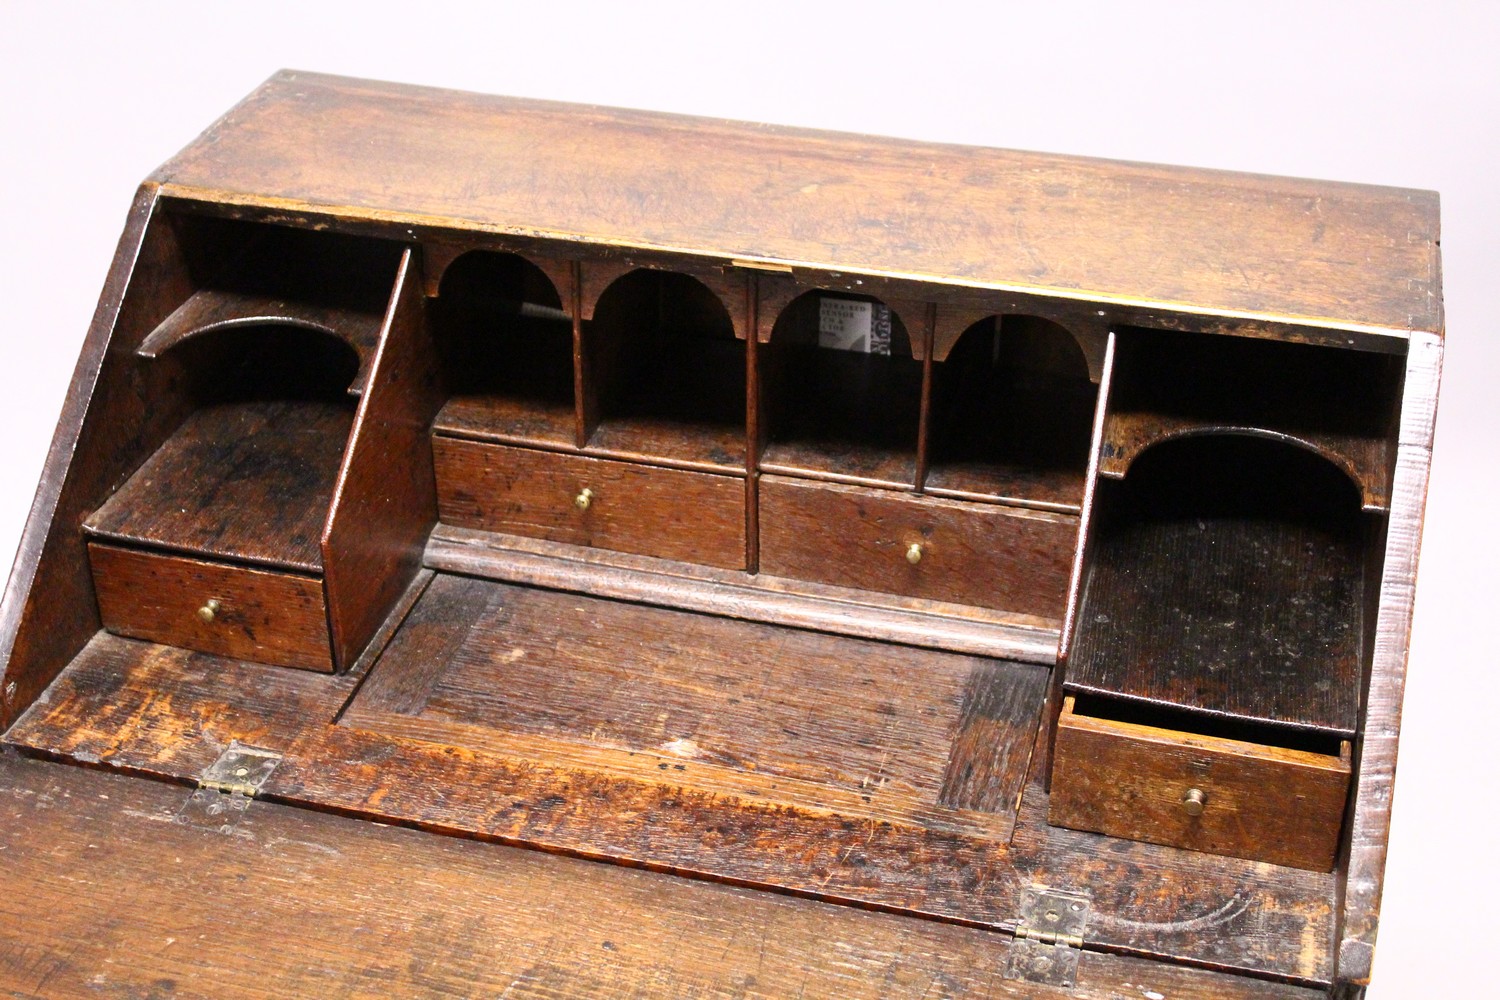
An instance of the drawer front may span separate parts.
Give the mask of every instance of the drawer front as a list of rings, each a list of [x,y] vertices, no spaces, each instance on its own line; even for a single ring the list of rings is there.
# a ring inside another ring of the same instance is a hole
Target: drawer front
[[[760,482],[760,571],[779,576],[1057,619],[1062,617],[1079,519],[1073,516],[901,494],[881,490],[764,476]]]
[[[1049,823],[1130,839],[1320,871],[1331,870],[1338,842],[1350,773],[1348,743],[1339,757],[1190,734],[1075,714],[1069,697],[1059,720],[1052,769]]]
[[[435,436],[434,449],[440,519],[449,524],[733,569],[745,566],[745,482],[741,478],[678,470]]]
[[[322,582],[316,578],[123,548],[95,542],[88,545],[96,593],[104,628],[112,633],[244,660],[328,672],[334,670]]]

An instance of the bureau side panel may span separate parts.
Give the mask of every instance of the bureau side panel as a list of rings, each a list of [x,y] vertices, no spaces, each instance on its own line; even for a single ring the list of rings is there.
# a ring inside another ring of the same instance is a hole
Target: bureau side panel
[[[181,417],[179,396],[168,389],[169,371],[147,368],[134,354],[135,346],[191,292],[174,231],[157,212],[157,188],[148,184],[137,192],[72,380],[0,609],[0,730],[7,728],[100,628],[82,522],[170,431]]]

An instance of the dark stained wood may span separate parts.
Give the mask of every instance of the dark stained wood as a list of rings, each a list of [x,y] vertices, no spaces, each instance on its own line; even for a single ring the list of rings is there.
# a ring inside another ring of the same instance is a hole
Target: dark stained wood
[[[1315,346],[1129,330],[1122,335],[1117,374],[1099,459],[1100,473],[1121,479],[1141,452],[1158,443],[1190,435],[1239,433],[1266,436],[1307,448],[1338,466],[1359,487],[1366,510],[1388,510],[1391,467],[1388,439],[1400,393],[1401,363],[1398,357]]]
[[[1078,523],[1072,516],[906,496],[890,492],[767,476],[761,479],[761,569],[770,574],[863,589],[1006,610],[1057,620],[1062,616],[1071,551]],[[909,548],[919,546],[918,562],[909,561]]]
[[[872,822],[828,812],[692,791],[659,769],[655,780],[628,778],[484,750],[448,747],[321,723],[335,717],[356,678],[289,671],[100,635],[7,739],[43,752],[178,780],[198,773],[234,739],[287,753],[264,792],[270,797],[373,818],[600,858],[609,858],[704,878],[767,886],[826,900],[855,902],[935,917],[1013,927],[1023,889],[1031,884],[1087,890],[1095,900],[1088,941],[1102,949],[1325,984],[1331,972],[1333,876],[1048,827],[1046,794],[1035,782],[1026,789],[1010,844]]]
[[[919,359],[926,336],[921,323],[927,311],[923,306],[915,314],[918,326],[907,328],[892,309],[891,354],[860,353],[818,346],[820,304],[824,298],[867,301],[877,306],[886,305],[873,297],[814,289],[803,291],[779,310],[771,341],[758,349],[766,439],[760,463],[762,471],[909,490],[917,487],[917,461],[925,364]]]
[[[275,296],[207,288],[195,293],[155,329],[137,349],[143,357],[155,359],[189,338],[227,328],[284,325],[309,329],[349,340],[362,356],[359,372],[349,389],[352,394],[360,395],[368,379],[369,366],[380,330],[380,316],[342,304],[328,305]]]
[[[440,516],[443,523],[733,568],[744,566],[744,487],[738,478],[639,465],[436,437],[434,441]],[[585,488],[590,491],[586,505],[577,503]]]
[[[322,671],[334,669],[323,585],[317,578],[230,565],[94,543],[89,548],[99,609],[104,627],[114,633],[241,659]],[[199,612],[214,601],[212,619],[205,621]]]
[[[176,431],[84,525],[94,537],[317,575],[324,569],[320,542],[354,413],[347,403],[316,400],[255,400],[211,405],[193,412]]]
[[[528,447],[541,447],[554,450],[574,448],[575,435],[575,411],[571,399],[566,402],[520,398],[514,396],[489,393],[451,395],[433,420],[433,431],[447,435]]]
[[[287,71],[274,77],[153,177],[178,195],[361,215],[378,208],[394,225],[435,224],[567,239],[773,261],[829,271],[877,273],[1180,308],[1194,312],[1296,317],[1331,326],[1431,331],[1441,328],[1440,298],[1430,293],[1437,268],[1437,197],[1425,192],[924,143],[432,90]],[[290,158],[306,167],[296,171],[268,171],[266,164]],[[581,134],[588,135],[588,157],[577,156]]]
[[[882,822],[964,830],[1007,840],[1045,685],[1046,669],[894,647],[688,613],[519,588],[439,574],[341,719],[346,726],[649,780],[665,776],[684,788],[811,809],[829,809]],[[975,743],[971,729],[981,726],[1005,751]],[[948,770],[968,776],[946,790],[942,779]],[[774,687],[767,683],[767,664],[781,665]],[[961,753],[950,762],[955,736],[962,731]]]
[[[1076,713],[1073,698],[1067,699],[1059,721],[1052,774],[1049,819],[1054,824],[1127,838],[1321,871],[1333,868],[1350,777],[1349,744],[1345,741],[1338,756],[1176,731]],[[1202,794],[1201,813],[1193,816],[1183,806],[1191,790]]]
[[[177,234],[160,211],[157,187],[147,184],[137,192],[79,358],[0,609],[0,730],[9,725],[43,690],[100,627],[87,548],[79,526],[111,492],[172,431],[182,416],[187,402],[172,390],[173,370],[148,367],[134,352],[140,341],[190,292]]]
[[[1006,980],[1011,938],[1005,934],[835,906],[371,824],[269,803],[255,803],[230,837],[173,822],[186,793],[179,787],[11,757],[0,759],[0,876],[13,891],[0,895],[0,990],[18,995],[121,997],[429,997],[492,996],[552,1000],[568,997],[727,996],[772,1000],[797,994],[869,1000],[916,1000],[940,993],[955,1000],[1062,996],[1108,1000],[1142,991],[1225,1000],[1311,999],[1314,991],[1094,952],[1081,956],[1077,987],[1064,990]],[[281,928],[276,948],[264,948],[265,927]]]
[[[925,487],[934,494],[1077,512],[1080,508],[1096,394],[1085,359],[1067,329],[1035,317],[1010,316],[978,321],[936,367],[931,424],[931,468]]]
[[[759,621],[922,647],[1051,665],[1055,660],[1058,641],[1056,622],[1044,618],[758,574],[754,574],[527,538],[438,525],[430,537],[425,559],[430,568],[461,574]]]
[[[572,283],[556,284],[557,270],[567,264],[535,255],[476,250],[461,254],[446,272],[437,298],[429,304],[428,319],[441,355],[447,402],[437,420],[438,426],[456,434],[516,443],[571,447],[575,442],[574,363],[570,314]]]
[[[355,419],[321,542],[334,660],[341,670],[353,664],[420,568],[424,542],[438,515],[429,425],[441,402],[435,349],[424,322],[420,258],[409,250],[403,256],[372,364],[372,377]]]
[[[743,313],[743,289],[730,285],[740,300],[727,307],[721,296],[695,275],[650,269],[630,269],[610,283],[591,312],[592,319],[583,326],[587,376],[597,409],[586,447],[590,453],[718,471],[744,473],[745,346],[737,337],[734,313]],[[584,264],[585,283],[598,268]]]
[[[1353,735],[1356,730],[1361,670],[1364,538],[1366,529],[1354,491],[1331,466],[1307,452],[1250,438],[1196,439],[1171,445],[1141,461],[1123,484],[1108,484],[1095,496],[1100,514],[1067,671],[1068,689],[1172,705],[1218,716]]]

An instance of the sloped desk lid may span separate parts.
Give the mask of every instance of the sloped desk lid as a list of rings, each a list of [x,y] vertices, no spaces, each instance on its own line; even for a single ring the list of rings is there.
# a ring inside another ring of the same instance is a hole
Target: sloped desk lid
[[[1190,313],[1299,324],[1391,336],[1441,329],[1437,194],[1429,192],[929,143],[467,93],[282,70],[153,175],[169,196],[267,208],[548,238],[1049,295]]]

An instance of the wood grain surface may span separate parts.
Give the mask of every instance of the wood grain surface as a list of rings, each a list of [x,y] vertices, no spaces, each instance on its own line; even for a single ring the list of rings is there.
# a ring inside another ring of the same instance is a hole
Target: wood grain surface
[[[246,660],[325,671],[334,669],[323,583],[319,578],[94,543],[89,546],[99,611],[105,628],[118,634]],[[218,602],[212,620],[204,621],[199,612],[211,601]]]
[[[1360,511],[1357,493],[1341,473],[1322,459],[1300,449],[1253,438],[1195,438],[1166,445],[1144,457],[1125,483],[1103,482],[1097,495],[1099,515],[1066,681],[1070,689],[1172,705],[1213,715],[1352,736],[1357,728],[1364,624],[1364,556],[1369,532],[1381,527]]]
[[[442,402],[437,359],[424,319],[420,255],[409,250],[402,256],[372,359],[370,384],[355,416],[320,543],[335,664],[342,670],[351,666],[380,627],[421,566],[424,543],[438,516],[429,424]]]
[[[1347,741],[1338,756],[1267,746],[1076,714],[1070,697],[1059,719],[1053,764],[1049,821],[1066,827],[1321,871],[1331,871],[1339,841],[1350,773]],[[1193,789],[1203,795],[1202,813],[1194,816],[1184,809],[1184,800]]]
[[[745,566],[743,481],[738,478],[510,447],[439,436],[434,438],[439,509],[443,523],[733,568]],[[591,492],[586,508],[576,501],[586,488]]]
[[[767,476],[761,478],[761,569],[768,574],[855,588],[993,608],[1051,619],[1062,618],[1070,557],[1077,530],[1077,518],[1066,515],[903,495],[893,492]],[[919,546],[918,562],[908,559],[911,545]]]
[[[684,787],[861,816],[884,822],[968,829],[1006,840],[1037,727],[1047,670],[1033,665],[1005,664],[688,613],[537,590],[439,574],[342,716],[342,725],[650,779],[664,775]]]
[[[198,410],[86,521],[86,530],[96,538],[318,575],[323,569],[321,539],[354,414],[347,403],[312,400],[259,400],[211,405]]]
[[[241,662],[100,634],[6,739],[48,754],[175,780],[200,773],[233,739],[287,754],[264,791],[273,798],[380,820],[645,866],[714,881],[778,887],[787,893],[1012,928],[1025,887],[1035,885],[1086,890],[1094,900],[1088,940],[1106,950],[1326,985],[1332,970],[1334,876],[1050,827],[1046,822],[1047,796],[1035,776],[1025,789],[1010,842],[843,817],[836,812],[699,792],[672,780],[670,768],[650,781],[485,750],[474,750],[330,725],[363,675],[321,675]]]
[[[1299,320],[1392,332],[1441,329],[1440,297],[1432,294],[1437,270],[1437,198],[1433,193],[915,142],[442,91],[287,71],[275,76],[153,176],[176,195],[357,217],[376,210],[397,225],[430,224],[779,262],[827,271],[893,275],[1189,311]],[[270,169],[289,160],[300,169]],[[590,155],[577,155],[583,136]]]
[[[134,998],[387,998],[632,998],[648,996],[770,1000],[801,994],[867,1000],[1073,998],[1111,1000],[1144,992],[1209,1000],[1311,1000],[1315,991],[1095,952],[1081,956],[1077,987],[1065,990],[1006,980],[1010,935],[860,910],[373,824],[267,803],[253,803],[231,836],[173,822],[187,792],[176,786],[7,756],[0,759],[0,880],[11,890],[0,895],[0,991],[19,996]],[[267,928],[277,928],[276,947],[265,947]]]

